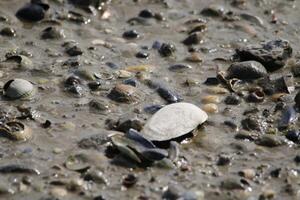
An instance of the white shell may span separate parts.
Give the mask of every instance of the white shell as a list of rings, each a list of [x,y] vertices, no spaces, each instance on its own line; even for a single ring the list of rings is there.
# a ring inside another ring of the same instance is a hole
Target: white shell
[[[181,103],[176,103],[168,105],[164,107],[154,114],[147,122],[143,128],[141,132],[144,137],[149,140],[156,141],[164,141],[176,138],[188,133],[195,129],[199,125],[206,121],[208,117],[207,113],[202,110],[198,107],[192,104],[188,103],[180,102]]]
[[[13,79],[15,80],[11,81],[5,90],[5,95],[10,98],[12,99],[16,99],[21,98],[28,96],[33,92],[34,88],[32,84],[28,81],[23,79]]]

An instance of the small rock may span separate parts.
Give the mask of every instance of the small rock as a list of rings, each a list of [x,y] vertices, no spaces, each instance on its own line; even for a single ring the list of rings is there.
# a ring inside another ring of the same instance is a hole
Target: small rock
[[[224,101],[226,103],[224,104],[231,105],[239,105],[241,103],[241,99],[238,95],[234,94],[230,94],[232,95],[227,96]]]
[[[108,97],[112,100],[122,103],[133,103],[139,100],[140,97],[139,96],[136,88],[132,86],[128,85],[121,84],[117,84],[110,92],[108,95]]]
[[[128,39],[135,39],[140,37],[140,34],[135,30],[128,30],[130,31],[125,31],[123,34],[123,38]]]
[[[176,50],[175,46],[172,44],[166,43],[165,43],[161,44],[161,45],[158,51],[159,51],[160,55],[164,57],[168,57],[172,55],[173,55],[173,54]]]

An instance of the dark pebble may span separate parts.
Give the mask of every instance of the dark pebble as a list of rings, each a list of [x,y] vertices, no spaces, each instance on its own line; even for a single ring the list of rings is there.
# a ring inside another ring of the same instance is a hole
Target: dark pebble
[[[70,56],[78,56],[83,54],[83,51],[77,46],[73,46],[69,48],[66,50],[66,53]]]
[[[171,65],[168,69],[171,71],[177,72],[181,72],[187,70],[192,69],[192,66],[187,64],[173,64],[175,65]]]
[[[128,174],[127,176],[123,177],[123,181],[122,182],[123,186],[127,187],[128,188],[133,186],[137,183],[138,179],[138,177],[136,175],[132,174]]]
[[[100,150],[104,147],[103,145],[109,141],[109,138],[104,134],[96,134],[82,139],[77,143],[79,148],[84,149],[93,149]]]
[[[176,49],[174,45],[172,44],[167,43],[163,43],[160,47],[158,51],[159,51],[160,55],[164,57],[168,57],[172,55],[175,51]]]
[[[296,103],[296,106],[300,107],[300,90],[296,95],[294,99],[295,103]]]
[[[139,17],[148,18],[152,18],[154,15],[152,11],[147,9],[145,9],[141,11],[140,10]]]
[[[170,90],[167,88],[163,87],[159,87],[157,90],[158,94],[169,103],[174,103],[182,101],[183,99],[180,95],[175,92]]]
[[[119,69],[119,66],[116,64],[112,62],[106,62],[105,64],[112,69]]]
[[[294,160],[296,164],[300,164],[300,155],[296,155],[298,156],[295,156]]]
[[[145,59],[149,57],[149,53],[145,52],[138,52],[136,55],[137,58],[141,58]]]
[[[227,120],[223,122],[225,123],[224,124],[229,127],[233,129],[233,130],[237,130],[238,127],[236,123],[232,121],[228,120]]]
[[[292,57],[292,48],[289,42],[285,40],[277,39],[279,40],[273,40],[265,43],[261,45],[253,46],[248,46],[236,49],[236,52],[235,57],[239,59],[241,61],[256,61],[261,63],[267,70],[267,71],[272,72],[281,68],[284,66],[288,58]]]
[[[131,85],[132,86],[137,87],[138,83],[138,81],[136,79],[132,78],[128,79],[127,79],[123,81],[123,84],[127,85]]]
[[[102,85],[100,81],[93,81],[88,83],[88,87],[93,91],[98,90],[101,86]]]
[[[71,76],[67,78],[65,82],[65,86],[71,86],[81,84],[81,81],[79,77],[75,76]]]
[[[16,36],[16,32],[13,28],[7,27],[3,28],[0,32],[1,35],[3,36],[12,37]]]
[[[199,33],[194,33],[190,34],[187,38],[182,41],[183,43],[184,44],[188,46],[191,45],[196,45],[202,42],[202,35]]]
[[[227,96],[224,101],[226,103],[224,104],[231,105],[237,105],[241,103],[241,99],[238,95],[234,94],[230,94],[232,95]]]
[[[144,107],[144,110],[146,113],[153,114],[162,108],[163,108],[163,105],[151,105]]]
[[[218,78],[214,77],[208,77],[203,84],[208,85],[212,86],[210,85],[216,85],[220,84],[220,82]]]
[[[275,178],[279,178],[281,174],[281,168],[277,168],[277,169],[272,170],[270,173],[271,176]]]
[[[41,38],[44,39],[59,39],[64,37],[64,35],[63,30],[56,27],[48,27],[42,31]]]
[[[218,156],[217,165],[222,166],[229,165],[231,161],[231,157],[225,154],[222,154]]]
[[[126,39],[135,39],[140,37],[140,34],[135,30],[128,30],[130,31],[126,31],[123,33],[123,37]]]
[[[27,4],[23,7],[18,10],[16,14],[17,18],[18,18],[21,20],[29,21],[32,22],[36,22],[41,20],[45,17],[45,13],[49,8],[50,7],[46,4],[38,4],[31,3]]]
[[[286,135],[285,135],[287,139],[295,143],[299,143],[300,141],[300,134],[298,130],[289,130]]]
[[[126,132],[127,132],[131,129],[136,129],[134,130],[140,131],[143,127],[144,124],[143,123],[140,119],[134,118],[130,119],[124,118],[126,119],[120,119],[117,124],[118,124],[116,128],[117,131]]]

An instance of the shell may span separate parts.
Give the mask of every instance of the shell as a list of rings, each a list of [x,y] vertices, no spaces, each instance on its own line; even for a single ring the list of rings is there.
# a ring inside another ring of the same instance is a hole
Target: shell
[[[6,96],[12,99],[16,99],[23,98],[31,96],[34,92],[34,87],[29,81],[22,79],[15,79],[8,81],[4,86],[4,92]]]
[[[7,123],[0,127],[0,134],[11,139],[19,141],[24,141],[28,140],[32,137],[32,133],[30,128],[23,124],[23,123],[15,121],[10,121],[12,122],[7,122]]]
[[[192,104],[188,103],[180,102],[182,103],[175,103],[164,107],[158,111],[148,120],[141,133],[146,139],[154,141],[165,141],[169,140],[185,135],[193,130],[199,125],[206,121],[208,117],[206,113],[198,107]]]

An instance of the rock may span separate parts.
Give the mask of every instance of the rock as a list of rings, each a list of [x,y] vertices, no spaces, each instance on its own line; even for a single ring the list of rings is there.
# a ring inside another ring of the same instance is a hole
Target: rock
[[[168,105],[162,108],[153,115],[146,123],[141,132],[144,137],[150,140],[157,141],[164,141],[169,140],[185,135],[193,130],[199,125],[205,122],[208,117],[206,113],[198,107],[192,104],[182,102],[184,103],[176,103]]]
[[[128,30],[130,31],[125,31],[123,34],[123,38],[128,39],[135,39],[140,37],[140,34],[135,30]]]
[[[17,11],[16,16],[21,20],[32,22],[36,22],[42,20],[45,16],[45,12],[49,9],[49,5],[47,4],[40,3],[36,2],[38,3],[29,3],[24,6]]]
[[[194,33],[190,34],[187,38],[182,41],[182,43],[188,46],[191,45],[196,45],[202,42],[203,42],[201,33],[195,32],[197,33]]]
[[[265,68],[261,63],[254,61],[243,61],[245,62],[233,63],[227,70],[227,79],[237,78],[243,80],[252,80],[256,79],[261,78],[267,75],[267,72]]]
[[[231,190],[244,190],[245,188],[244,186],[239,179],[232,178],[228,178],[224,180],[221,183],[221,187],[222,189]]]
[[[173,55],[173,54],[176,50],[175,46],[172,44],[166,43],[162,43],[159,49],[158,50],[161,56],[164,57],[169,57],[169,56]]]
[[[163,193],[162,198],[163,199],[170,200],[174,200],[179,199],[182,193],[183,189],[180,187],[174,184],[170,184],[165,192]]]
[[[218,156],[217,165],[222,166],[229,165],[231,161],[231,157],[230,156],[225,154],[222,154]]]
[[[224,101],[226,103],[224,104],[231,105],[239,105],[241,103],[241,99],[238,95],[234,94],[230,94],[232,95],[227,96]]]
[[[256,142],[256,144],[261,145],[259,146],[272,147],[276,147],[281,145],[284,144],[283,140],[279,136],[271,135],[262,135],[261,138],[260,136]]]
[[[140,96],[136,93],[138,93],[136,88],[130,85],[118,84],[109,92],[108,97],[112,100],[122,103],[133,103],[139,100]]]
[[[239,59],[241,61],[256,61],[261,63],[267,70],[268,71],[272,72],[277,70],[283,67],[286,63],[287,59],[291,57],[292,55],[292,48],[289,42],[285,40],[277,39],[279,40],[275,40],[269,41],[261,45],[253,46],[248,46],[236,49],[236,52],[235,57]]]

